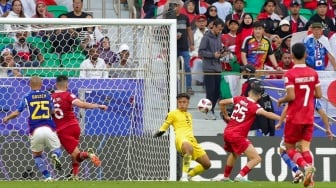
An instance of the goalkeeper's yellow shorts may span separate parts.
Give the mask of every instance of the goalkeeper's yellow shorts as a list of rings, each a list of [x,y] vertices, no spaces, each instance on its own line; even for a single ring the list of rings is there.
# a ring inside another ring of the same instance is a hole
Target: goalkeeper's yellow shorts
[[[185,142],[187,142],[192,145],[193,149],[192,160],[195,160],[205,155],[206,153],[205,151],[200,145],[197,141],[195,137],[176,137],[175,142],[177,151],[183,154],[182,149],[182,144]]]

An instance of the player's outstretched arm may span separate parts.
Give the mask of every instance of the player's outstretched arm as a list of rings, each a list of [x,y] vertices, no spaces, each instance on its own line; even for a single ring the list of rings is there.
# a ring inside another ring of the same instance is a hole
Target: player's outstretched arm
[[[78,99],[74,101],[73,104],[74,105],[78,107],[87,109],[100,108],[102,110],[106,111],[108,107],[106,105],[102,105],[98,104],[85,102]]]
[[[323,123],[324,123],[327,137],[331,140],[333,140],[333,137],[330,127],[329,119],[325,111],[321,108],[320,107],[317,111],[319,114],[321,118]]]
[[[3,123],[8,123],[8,121],[17,117],[20,113],[19,111],[15,111],[13,112],[9,115],[3,118]]]
[[[269,112],[265,110],[262,108],[258,110],[256,114],[265,116],[267,118],[275,120],[280,120],[280,116],[272,112]]]

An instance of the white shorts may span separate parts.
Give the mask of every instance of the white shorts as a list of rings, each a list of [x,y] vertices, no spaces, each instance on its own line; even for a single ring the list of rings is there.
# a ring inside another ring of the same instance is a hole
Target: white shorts
[[[30,147],[33,152],[39,152],[43,151],[45,147],[47,147],[52,151],[56,149],[61,147],[61,145],[58,137],[55,131],[53,131],[50,127],[46,126],[42,126],[35,129],[33,133],[29,136],[31,146]]]

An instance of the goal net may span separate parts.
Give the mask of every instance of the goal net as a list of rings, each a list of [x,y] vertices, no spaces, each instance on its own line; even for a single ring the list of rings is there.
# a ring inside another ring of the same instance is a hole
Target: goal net
[[[0,119],[16,109],[23,95],[29,91],[29,76],[38,75],[43,78],[43,89],[52,92],[55,88],[55,77],[59,75],[67,75],[69,79],[69,90],[83,101],[105,104],[109,107],[106,112],[95,109],[86,110],[74,108],[81,127],[81,138],[79,148],[84,151],[89,148],[93,148],[102,161],[102,166],[98,168],[94,167],[89,160],[81,163],[79,177],[83,180],[176,180],[176,154],[171,131],[161,138],[153,138],[153,133],[157,131],[169,110],[176,107],[175,99],[176,93],[176,39],[176,22],[172,20],[84,19],[21,19],[1,19],[0,42],[1,65],[0,76]],[[24,111],[20,116],[6,124],[0,122],[0,180],[40,179],[42,176],[35,167],[30,148],[27,121],[28,112]],[[70,155],[64,151],[61,160],[63,164],[63,171],[59,172],[53,169],[50,159],[50,153],[45,149],[49,164],[48,168],[56,178],[65,179],[71,171],[71,164]],[[107,67],[83,66],[85,60],[91,61],[97,53]],[[91,49],[96,49],[92,54]]]

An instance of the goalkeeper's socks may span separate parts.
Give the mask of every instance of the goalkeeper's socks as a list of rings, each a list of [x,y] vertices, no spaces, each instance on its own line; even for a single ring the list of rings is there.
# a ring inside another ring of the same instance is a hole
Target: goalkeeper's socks
[[[190,162],[192,157],[190,156],[192,155],[185,154],[183,157],[183,166],[182,171],[186,173],[188,173],[190,166]]]
[[[34,158],[36,166],[37,166],[38,170],[42,173],[45,178],[49,178],[50,176],[50,174],[48,170],[47,171],[47,166],[45,164],[42,156],[35,156]]]
[[[189,171],[188,175],[191,177],[193,177],[199,174],[200,174],[205,171],[204,167],[200,164],[198,164],[198,165],[193,168],[193,169]]]
[[[283,151],[281,154],[281,157],[283,160],[291,170],[295,173],[299,170],[297,166],[290,158],[286,152],[287,151]]]

